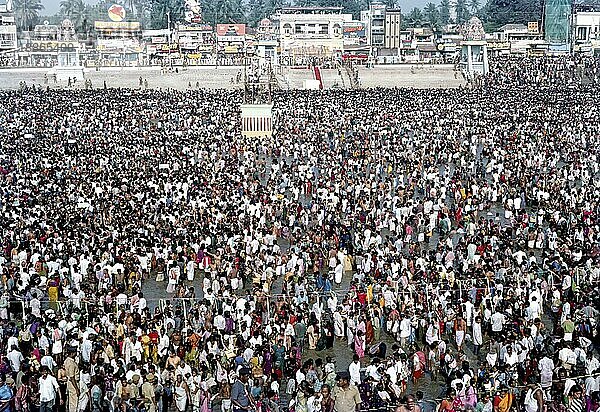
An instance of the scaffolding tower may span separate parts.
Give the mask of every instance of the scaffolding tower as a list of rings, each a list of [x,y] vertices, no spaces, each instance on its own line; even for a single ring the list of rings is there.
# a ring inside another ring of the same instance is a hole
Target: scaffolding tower
[[[255,57],[251,58],[247,57],[244,60],[244,100],[241,106],[241,132],[244,137],[269,138],[273,135],[273,110],[272,95],[278,85],[270,60],[263,61]]]
[[[572,17],[572,0],[545,0],[544,26],[545,40],[548,42],[550,51],[561,52],[570,52],[570,37]]]

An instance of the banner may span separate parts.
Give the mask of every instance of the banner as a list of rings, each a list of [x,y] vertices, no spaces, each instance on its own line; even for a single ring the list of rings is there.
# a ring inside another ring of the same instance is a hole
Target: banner
[[[366,37],[366,31],[364,22],[356,21],[343,22],[343,31],[344,37],[350,38],[355,37]]]
[[[141,30],[141,26],[140,22],[134,22],[136,21],[128,22],[118,22],[94,21],[94,28],[97,30],[104,30],[127,31],[137,31]]]
[[[246,24],[217,24],[216,28],[216,32],[217,36],[244,36],[246,33]]]

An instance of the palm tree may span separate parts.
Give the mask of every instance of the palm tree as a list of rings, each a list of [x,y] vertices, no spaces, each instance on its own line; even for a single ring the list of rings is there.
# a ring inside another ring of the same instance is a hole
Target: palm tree
[[[439,13],[437,7],[434,3],[430,2],[426,6],[424,10],[424,13],[427,20],[428,21],[432,28],[437,26],[439,23]]]
[[[60,2],[60,10],[63,16],[64,16],[71,20],[76,30],[86,29],[83,26],[85,21],[87,21],[87,11],[85,3],[81,0],[64,0]]]
[[[38,22],[39,16],[40,11],[44,9],[44,7],[41,3],[41,0],[16,0],[14,4],[14,8],[17,24],[20,30],[33,30],[33,26]]]
[[[439,19],[441,24],[444,25],[448,24],[450,19],[450,4],[449,0],[443,0],[440,2],[439,9]]]
[[[469,7],[470,10],[472,15],[476,15],[479,14],[480,8],[481,6],[479,0],[470,0]]]

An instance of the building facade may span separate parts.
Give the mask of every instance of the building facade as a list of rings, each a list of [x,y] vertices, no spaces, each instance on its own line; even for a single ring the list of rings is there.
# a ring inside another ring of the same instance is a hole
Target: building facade
[[[573,28],[574,50],[576,52],[591,54],[600,50],[600,11],[578,11],[574,14],[573,21]]]
[[[370,3],[368,10],[361,12],[361,20],[365,22],[367,34],[367,42],[370,46],[383,48],[385,45],[385,33],[386,11],[386,5],[378,1]]]
[[[384,41],[384,47],[388,49],[397,49],[401,47],[401,27],[402,15],[400,9],[387,9],[385,15],[385,25],[384,30],[385,34]]]
[[[353,19],[351,15],[342,13],[343,7],[291,7],[282,9],[274,17],[280,38],[280,46],[282,55],[295,56],[310,56],[327,57],[343,51],[344,45],[344,23]]]
[[[12,0],[9,0],[3,4],[0,3],[0,54],[15,50],[17,47],[17,29],[13,9]]]

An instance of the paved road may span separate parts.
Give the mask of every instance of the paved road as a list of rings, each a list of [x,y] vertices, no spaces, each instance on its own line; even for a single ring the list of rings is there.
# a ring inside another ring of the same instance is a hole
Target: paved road
[[[139,78],[141,77],[148,82],[148,88],[176,89],[183,90],[191,87],[195,89],[197,82],[200,88],[212,89],[219,88],[240,88],[240,84],[233,84],[232,79],[244,68],[233,66],[201,66],[178,70],[178,73],[162,73],[159,67],[129,68],[104,68],[98,71],[94,69],[86,69],[85,76],[92,81],[93,87],[103,87],[105,82],[108,87],[139,88]],[[359,68],[359,76],[362,87],[402,87],[425,88],[448,88],[457,87],[465,83],[460,75],[456,79],[452,65],[426,65],[422,66],[398,65],[378,66],[372,69]],[[23,81],[28,85],[34,84],[42,87],[61,88],[68,87],[65,83],[54,84],[50,79],[47,83],[43,76],[48,73],[49,68],[37,68],[35,69],[0,69],[0,88],[11,89],[19,89],[19,83]],[[302,88],[304,80],[312,79],[312,72],[307,69],[296,69],[284,68],[279,79],[285,79],[285,88]],[[336,70],[322,70],[325,88],[340,86],[342,82]],[[74,87],[84,87],[81,82]]]

